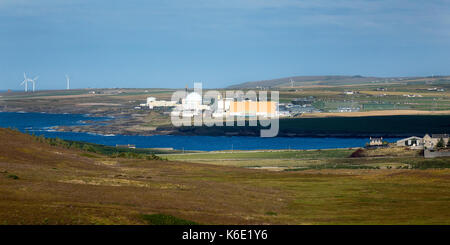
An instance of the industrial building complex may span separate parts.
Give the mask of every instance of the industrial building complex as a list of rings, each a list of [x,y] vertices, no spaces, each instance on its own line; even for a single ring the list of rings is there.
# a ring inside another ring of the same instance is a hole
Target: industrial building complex
[[[171,114],[172,116],[191,117],[199,115],[205,112],[210,114],[215,118],[219,118],[233,116],[251,117],[255,116],[266,117],[277,117],[286,115],[286,113],[280,113],[278,109],[278,103],[273,101],[254,101],[247,99],[243,99],[238,101],[234,98],[221,98],[219,95],[215,102],[210,105],[204,104],[203,101],[202,96],[196,92],[190,92],[180,101],[172,101],[158,100],[154,97],[148,97],[146,104],[142,104],[139,106],[151,109],[164,107],[172,109]]]

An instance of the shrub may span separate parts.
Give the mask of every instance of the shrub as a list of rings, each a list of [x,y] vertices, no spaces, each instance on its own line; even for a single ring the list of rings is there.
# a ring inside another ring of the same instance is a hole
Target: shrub
[[[360,148],[358,149],[351,154],[350,157],[354,158],[359,157],[365,157],[366,155],[365,151],[362,149]]]
[[[82,149],[82,148],[81,144],[75,142],[71,144],[70,147],[70,148],[75,149]]]
[[[163,160],[161,157],[157,156],[154,154],[147,154],[132,152],[116,152],[111,154],[111,157],[116,158],[121,158],[136,159],[155,160]]]
[[[93,146],[86,144],[85,144],[82,149],[85,151],[92,152],[96,152]]]
[[[150,154],[152,155],[147,155],[146,158],[146,160],[160,160],[162,159],[154,154]]]
[[[11,174],[7,176],[9,177],[7,178],[15,179],[19,179],[19,177],[17,175]]]
[[[63,147],[69,149],[76,149],[88,152],[110,156],[114,158],[124,158],[135,159],[158,160],[164,160],[157,156],[151,151],[144,149],[118,149],[114,147],[89,143],[79,142],[75,141],[65,140],[58,138],[46,138],[42,136],[34,136],[35,139],[40,142],[50,144],[48,145]]]

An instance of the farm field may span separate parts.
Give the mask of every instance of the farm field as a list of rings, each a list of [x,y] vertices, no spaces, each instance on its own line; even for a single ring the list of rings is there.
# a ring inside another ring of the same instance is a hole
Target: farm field
[[[173,223],[222,224],[450,224],[450,213],[447,208],[450,204],[450,169],[405,169],[389,168],[371,169],[341,168],[312,168],[295,171],[271,171],[219,165],[194,163],[178,160],[151,160],[116,157],[54,145],[39,141],[32,136],[6,129],[0,130],[0,224],[163,224],[168,220]],[[311,160],[332,161],[339,159],[348,159],[347,155],[351,150],[343,150],[292,152],[239,152],[241,159],[254,160],[269,159],[275,162],[279,159],[303,159],[306,163]],[[224,158],[227,153],[172,155],[187,160],[192,157],[214,160]],[[400,163],[414,159],[423,160],[414,156],[415,152],[392,152],[398,158]],[[355,158],[352,164],[368,164],[366,158]],[[373,152],[373,160],[379,152]],[[449,165],[446,159],[443,166]]]
[[[419,150],[411,150],[400,147],[392,147],[380,149],[367,149],[363,151],[363,156],[356,157],[352,155],[358,148],[348,149],[303,150],[240,151],[210,152],[205,153],[167,154],[157,154],[160,156],[175,161],[183,161],[225,166],[232,166],[256,169],[263,169],[277,171],[301,171],[311,169],[409,169],[416,168],[437,162],[441,164],[444,168],[450,163],[450,159],[446,158],[437,160],[433,159],[423,159]]]

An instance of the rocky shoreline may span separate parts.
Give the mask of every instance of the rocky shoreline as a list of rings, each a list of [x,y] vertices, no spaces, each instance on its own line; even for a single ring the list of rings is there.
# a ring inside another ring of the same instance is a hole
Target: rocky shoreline
[[[384,117],[356,118],[315,118],[317,119],[305,118],[280,120],[280,129],[277,137],[311,137],[324,138],[328,137],[339,138],[364,138],[373,137],[396,138],[408,137],[414,135],[421,136],[427,133],[444,133],[450,131],[450,125],[445,123],[450,116],[442,116],[441,122],[437,123],[432,116],[388,116]],[[114,111],[106,110],[102,111],[85,109],[83,110],[71,110],[70,113],[84,114],[88,114],[93,117],[112,117],[111,120],[104,121],[88,120],[85,121],[86,125],[66,126],[57,126],[52,129],[63,132],[75,132],[90,133],[102,135],[140,135],[144,136],[159,135],[214,136],[244,136],[259,137],[261,128],[257,127],[208,127],[204,126],[200,127],[176,127],[169,125],[170,119],[161,115],[156,114],[153,118],[148,118],[149,112],[144,110],[140,111],[118,110]],[[9,107],[6,111],[11,112],[26,111],[33,112],[57,114],[63,113],[59,109],[47,110],[23,110],[23,108],[15,108]],[[153,121],[164,120],[160,125],[152,125]],[[418,117],[427,119],[423,122],[416,123]],[[413,124],[417,124],[411,130],[407,129]],[[339,128],[334,125],[340,123]],[[427,124],[431,126],[426,127],[422,126]]]
[[[62,132],[87,133],[90,133],[102,135],[118,135],[141,136],[164,135],[204,136],[239,136],[260,137],[260,133],[259,130],[248,130],[237,132],[221,130],[224,128],[217,127],[213,128],[199,127],[181,127],[183,128],[169,127],[157,128],[154,130],[140,130],[142,131],[129,130],[125,127],[89,125],[79,125],[77,126],[59,126],[53,127],[54,130]],[[330,132],[312,133],[314,132],[306,133],[296,133],[284,132],[280,131],[277,137],[301,137],[324,138],[364,138],[373,137],[396,138],[408,137],[415,134],[413,133],[405,133],[385,134],[366,132],[368,133],[334,133]]]

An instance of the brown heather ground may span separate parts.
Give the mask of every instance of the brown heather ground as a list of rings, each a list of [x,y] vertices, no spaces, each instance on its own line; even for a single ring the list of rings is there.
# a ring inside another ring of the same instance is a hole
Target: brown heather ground
[[[36,142],[31,136],[0,128],[0,224],[147,224],[140,215],[161,213],[205,224],[450,224],[450,170],[400,170],[395,169],[359,170],[350,169],[279,172],[184,162],[152,161],[108,158],[104,156],[56,147]]]

